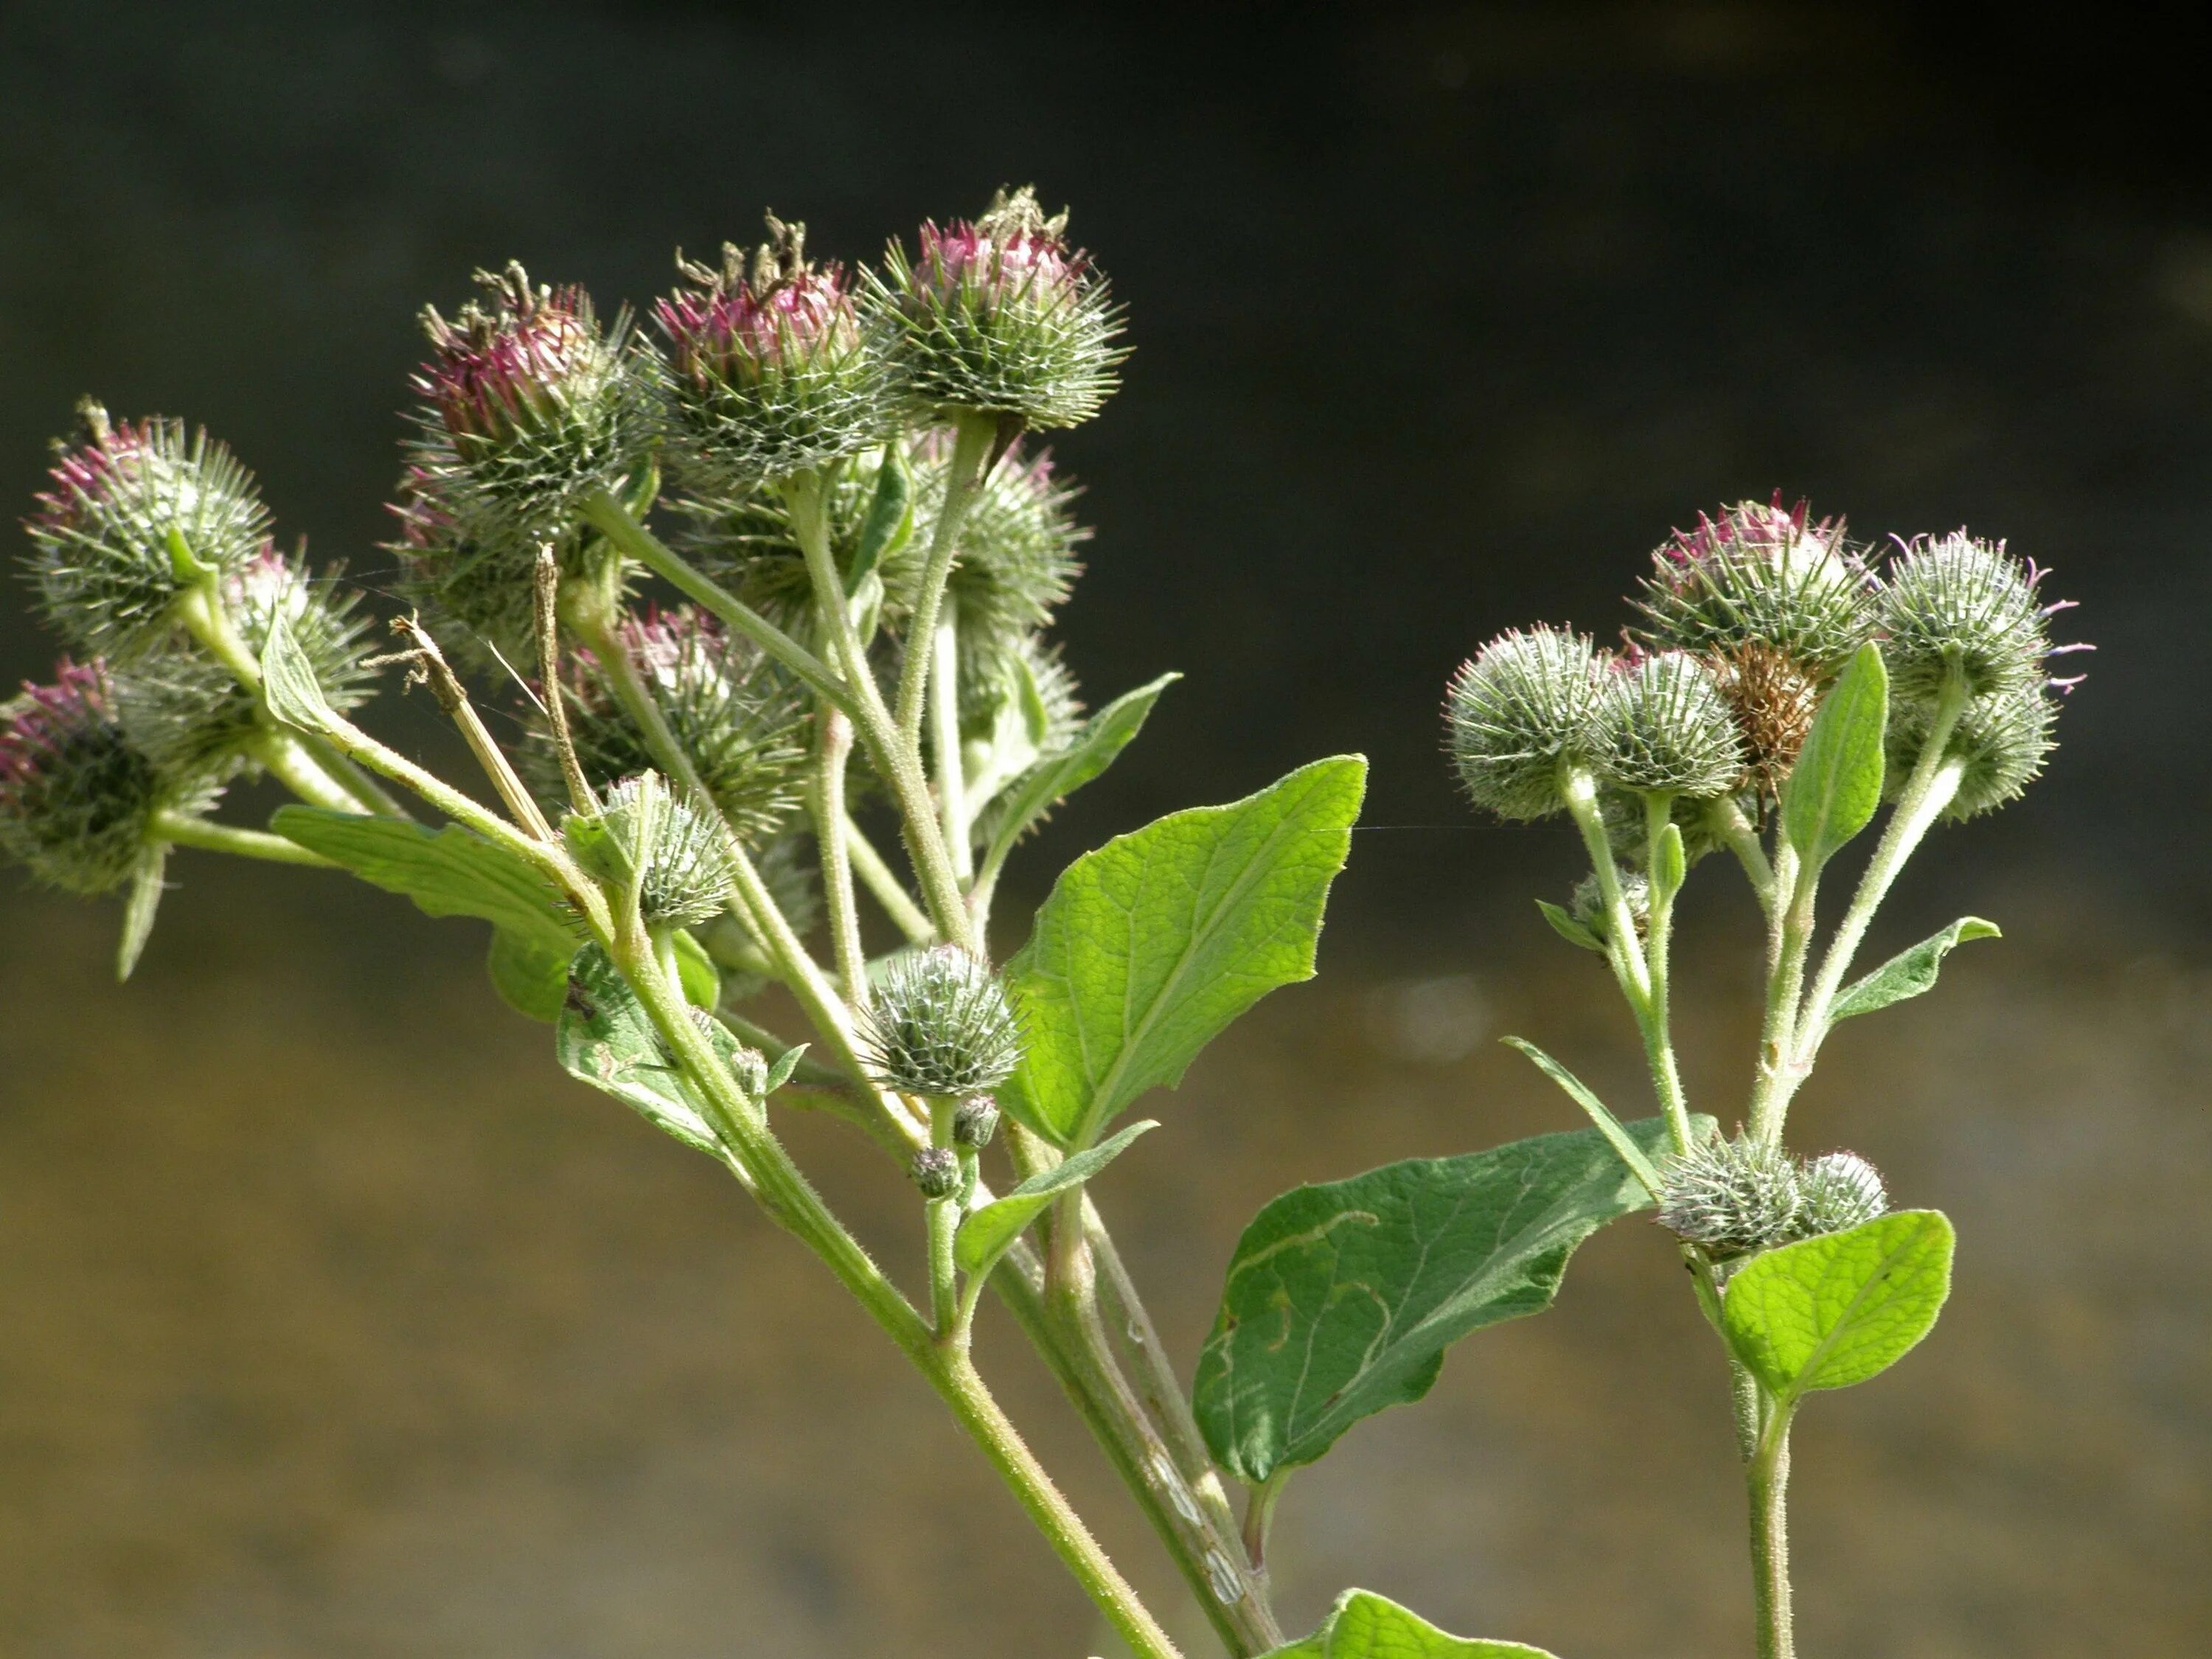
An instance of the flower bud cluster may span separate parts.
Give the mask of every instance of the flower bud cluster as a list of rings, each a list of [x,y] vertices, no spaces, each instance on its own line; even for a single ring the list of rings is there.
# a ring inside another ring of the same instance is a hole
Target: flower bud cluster
[[[750,641],[732,637],[717,621],[686,605],[666,611],[651,609],[620,626],[617,640],[653,696],[678,745],[692,761],[706,793],[733,830],[750,844],[772,836],[799,804],[805,761],[805,710],[789,678]],[[617,696],[611,672],[589,650],[573,652],[570,674],[562,687],[569,732],[586,781],[599,789],[653,767],[651,746]],[[523,757],[533,784],[546,799],[560,799],[565,787],[549,728],[540,717]]]
[[[957,946],[941,945],[901,955],[883,969],[860,1030],[862,1049],[872,1076],[901,1093],[956,1098],[992,1092],[1010,1076],[1022,1056],[1022,1030],[1002,984],[986,965]]]
[[[1880,1175],[1868,1161],[1849,1152],[1830,1153],[1805,1163],[1757,1138],[1744,1134],[1731,1141],[1715,1136],[1662,1164],[1658,1219],[1669,1231],[1703,1248],[1717,1261],[1728,1261],[1789,1242],[1857,1226],[1887,1212],[1887,1195]]]
[[[658,775],[647,772],[621,781],[605,790],[596,816],[568,819],[567,837],[572,851],[584,866],[608,880],[635,885],[640,916],[647,927],[688,927],[709,921],[728,907],[732,890],[732,878],[720,830],[710,817],[675,792]]]
[[[181,422],[161,419],[114,422],[96,402],[80,405],[86,433],[76,444],[58,444],[50,489],[40,495],[25,526],[30,538],[29,573],[49,619],[73,648],[124,664],[166,645],[176,632],[175,602],[205,569],[232,575],[262,551],[267,542],[268,515],[245,468],[202,429],[187,436]]]
[[[736,494],[855,453],[881,441],[890,426],[888,369],[880,349],[864,330],[846,273],[838,264],[811,264],[803,256],[805,228],[769,216],[770,240],[750,257],[726,243],[719,268],[678,259],[678,270],[692,284],[659,301],[655,310],[668,351],[656,361],[655,378],[669,447],[688,485],[713,493]]]
[[[1065,213],[1048,218],[1030,189],[999,193],[984,216],[945,228],[925,223],[912,261],[896,242],[887,251],[884,275],[870,278],[870,301],[892,329],[892,368],[899,393],[911,405],[936,417],[973,412],[1041,429],[1072,426],[1094,416],[1116,385],[1114,369],[1127,354],[1114,345],[1120,316],[1085,255],[1067,246]]]

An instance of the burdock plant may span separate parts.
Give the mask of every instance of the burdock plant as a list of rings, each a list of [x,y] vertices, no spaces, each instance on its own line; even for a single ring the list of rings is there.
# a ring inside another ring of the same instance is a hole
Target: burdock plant
[[[74,659],[0,710],[0,851],[64,891],[128,894],[120,970],[137,963],[173,847],[347,871],[439,915],[489,922],[489,977],[519,1013],[550,1024],[558,1064],[720,1164],[853,1295],[940,1398],[1133,1653],[1167,1659],[1177,1650],[997,1405],[971,1342],[979,1298],[995,1294],[1071,1397],[1231,1655],[1361,1659],[1535,1655],[1536,1649],[1451,1638],[1378,1595],[1347,1590],[1317,1631],[1287,1643],[1272,1609],[1265,1544],[1288,1480],[1367,1415],[1423,1395],[1459,1338],[1550,1304],[1575,1245],[1610,1219],[1653,1211],[1727,1353],[1749,1495],[1763,1655],[1791,1651],[1783,1505],[1790,1428],[1807,1395],[1873,1376],[1925,1334],[1948,1289],[1952,1231],[1936,1211],[1899,1209],[1865,1158],[1790,1149],[1786,1113],[1835,1023],[1928,990],[1954,946],[1996,930],[1970,917],[1856,978],[1856,950],[1904,862],[1930,830],[2017,796],[2050,750],[2048,605],[2036,570],[1961,532],[1870,556],[1802,507],[1736,506],[1662,546],[1639,600],[1643,635],[1618,653],[1567,627],[1505,634],[1460,671],[1446,701],[1452,758],[1473,801],[1509,820],[1569,819],[1591,867],[1549,923],[1605,962],[1643,1036],[1658,1115],[1626,1123],[1554,1060],[1522,1044],[1592,1121],[1498,1149],[1395,1164],[1278,1198],[1246,1230],[1188,1393],[1166,1355],[1091,1190],[1150,1122],[1120,1121],[1271,988],[1306,977],[1364,787],[1359,757],[1322,758],[1242,800],[1171,814],[1069,864],[1009,957],[992,956],[999,877],[1035,827],[1136,738],[1172,674],[1085,711],[1049,629],[1079,573],[1074,490],[1026,434],[1087,422],[1115,390],[1119,318],[1097,270],[1026,190],[856,273],[808,257],[802,228],[772,219],[764,246],[680,267],[651,340],[511,265],[451,321],[434,311],[398,495],[403,599],[382,655],[338,573],[276,554],[253,482],[217,443],[163,419],[116,422],[91,404],[28,518],[30,580]],[[1767,918],[1765,1022],[1739,1124],[1692,1114],[1668,1025],[1674,908],[1693,865],[1725,848]],[[796,1110],[831,1113],[902,1165],[918,1190],[927,1280],[911,1293],[878,1267],[795,1164],[779,1127]],[[482,772],[474,788],[429,771],[357,723],[385,669],[429,690]],[[1824,947],[1815,935],[1824,876],[1890,800],[1891,817]],[[228,786],[251,773],[293,794],[264,828],[220,817]],[[806,1030],[781,1030],[755,997],[785,988]]]

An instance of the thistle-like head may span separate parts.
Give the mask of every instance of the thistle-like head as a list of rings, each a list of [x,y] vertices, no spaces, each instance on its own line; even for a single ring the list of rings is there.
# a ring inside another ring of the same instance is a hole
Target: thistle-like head
[[[673,789],[657,774],[649,772],[620,781],[603,792],[597,814],[568,818],[565,832],[571,851],[584,866],[607,880],[635,888],[641,918],[648,928],[694,926],[711,921],[728,906],[733,883],[719,827]]]
[[[447,507],[477,536],[495,527],[526,541],[559,533],[571,524],[580,500],[599,489],[615,489],[643,453],[650,432],[621,344],[626,325],[618,319],[611,333],[603,330],[582,288],[533,285],[519,263],[500,273],[477,272],[484,299],[469,303],[450,321],[432,307],[422,314],[433,354],[414,379],[427,404],[415,463],[438,483]]]
[[[1730,652],[1753,643],[1785,653],[1817,682],[1832,677],[1866,638],[1872,625],[1866,574],[1846,541],[1841,519],[1813,520],[1804,500],[1785,509],[1778,490],[1770,503],[1743,501],[1714,516],[1701,514],[1695,529],[1678,532],[1656,551],[1639,603],[1656,643],[1695,653]]]
[[[1890,1208],[1883,1178],[1872,1164],[1856,1153],[1843,1151],[1821,1155],[1804,1164],[1799,1170],[1801,1207],[1796,1228],[1801,1237],[1808,1237],[1844,1231],[1880,1217]]]
[[[1717,678],[1705,661],[1681,651],[1664,651],[1617,659],[1605,678],[1597,714],[1594,747],[1595,769],[1601,779],[1620,788],[1640,793],[1662,793],[1694,801],[1714,799],[1739,787],[1749,757]]]
[[[925,223],[913,261],[896,243],[887,252],[885,276],[872,283],[872,301],[894,328],[893,368],[904,399],[927,414],[978,413],[1036,428],[1070,427],[1093,416],[1115,386],[1115,368],[1127,354],[1113,344],[1121,320],[1089,258],[1066,242],[1066,213],[1047,217],[1030,187],[1010,193],[1001,189],[984,216],[944,228]]]
[[[1960,768],[1957,788],[1942,817],[1956,822],[1980,815],[2016,800],[2042,772],[2056,744],[2053,734],[2058,707],[2040,684],[2029,684],[1971,698],[1960,712],[1945,744],[1945,757]],[[1886,789],[1893,797],[1902,790],[1931,734],[1937,710],[1923,701],[1893,705],[1887,733]]]
[[[864,328],[845,271],[840,265],[813,264],[804,257],[805,228],[770,216],[770,238],[750,256],[726,243],[720,267],[678,259],[689,285],[658,302],[655,313],[669,348],[659,377],[669,436],[687,476],[703,488],[727,494],[855,453],[881,439],[890,425],[888,375],[876,342]]]
[[[1797,1167],[1787,1152],[1747,1134],[1730,1141],[1715,1135],[1664,1163],[1657,1219],[1672,1232],[1723,1261],[1759,1250],[1797,1236],[1803,1204]]]
[[[1963,530],[1942,537],[1921,537],[1900,544],[1883,576],[1877,605],[1893,702],[1935,702],[1947,678],[1954,677],[1970,696],[1979,696],[2040,686],[2045,678],[2043,661],[2050,648],[2044,610],[2036,593],[2038,573],[2007,552],[2003,543],[1974,538]]]
[[[859,1033],[871,1072],[885,1085],[903,1093],[955,1098],[992,1092],[1010,1076],[1022,1057],[1022,1029],[1000,981],[982,963],[957,946],[941,945],[902,955],[882,970]]]
[[[32,544],[27,563],[45,611],[71,646],[122,663],[165,644],[176,632],[175,604],[185,590],[213,574],[233,574],[262,550],[267,541],[268,516],[249,475],[221,444],[172,420],[112,422],[100,406],[88,399],[79,407],[85,430],[75,443],[57,443],[51,484],[24,523]]]
[[[1540,626],[1499,635],[1461,669],[1449,689],[1445,709],[1449,742],[1462,783],[1475,803],[1507,819],[1528,820],[1550,816],[1565,805],[1565,775],[1571,767],[1588,763],[1597,752],[1602,662],[1589,638],[1568,629]]]
[[[52,684],[25,686],[21,696],[0,706],[0,853],[24,865],[39,881],[76,895],[95,896],[114,891],[132,879],[149,841],[153,817],[171,792],[152,762],[131,743],[114,714],[106,669],[98,661],[76,665],[64,658]]]

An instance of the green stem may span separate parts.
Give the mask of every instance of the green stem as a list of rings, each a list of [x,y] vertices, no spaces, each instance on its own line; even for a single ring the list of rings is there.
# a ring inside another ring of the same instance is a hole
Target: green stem
[[[1650,994],[1645,965],[1634,946],[1639,934],[1626,903],[1607,833],[1598,809],[1595,781],[1588,771],[1571,768],[1561,778],[1565,800],[1583,840],[1608,917],[1607,956],[1640,1022]]]
[[[844,684],[809,650],[674,552],[611,495],[599,491],[584,502],[583,516],[625,556],[654,571],[738,632],[750,639],[830,702],[852,714],[851,697]]]
[[[847,836],[846,775],[853,740],[851,723],[840,710],[823,702],[817,713],[816,769],[810,803],[820,860],[823,894],[838,977],[847,1002],[856,1007],[867,1000],[866,956],[860,934],[852,867]]]
[[[927,1250],[933,1328],[939,1343],[968,1346],[969,1325],[963,1316],[955,1254],[956,1232],[963,1211],[963,1194],[930,1200],[926,1206]],[[942,1149],[952,1146],[952,1123],[957,1103],[951,1097],[941,1097],[929,1100],[932,1147]]]
[[[935,942],[938,935],[929,918],[910,897],[894,870],[848,816],[844,825],[844,838],[854,871],[884,912],[913,944],[926,945]]]
[[[1647,1061],[1675,1152],[1687,1153],[1692,1141],[1692,1127],[1670,1033],[1670,975],[1671,921],[1676,890],[1661,882],[1656,867],[1660,841],[1671,823],[1671,797],[1655,793],[1645,798],[1647,864],[1654,866],[1649,872],[1650,911],[1644,962],[1648,998],[1642,1024]]]
[[[975,876],[958,709],[958,614],[957,597],[949,595],[930,644],[936,658],[929,686],[934,769],[942,835],[957,882],[964,891]]]
[[[1771,1407],[1758,1446],[1747,1469],[1759,1659],[1794,1659],[1795,1650],[1787,1530],[1786,1493],[1790,1467],[1789,1434],[1793,1410],[1788,1406]]]
[[[272,862],[325,868],[339,867],[331,860],[278,835],[212,822],[164,808],[155,811],[149,827],[150,836],[171,844],[234,854]]]
[[[1775,874],[1755,827],[1734,799],[1723,796],[1706,805],[1710,822],[1738,860],[1764,910],[1771,913],[1776,896]]]
[[[997,422],[987,416],[963,413],[956,425],[953,451],[948,467],[945,495],[939,512],[907,633],[908,647],[898,690],[896,716],[898,732],[909,745],[919,746],[928,683],[932,670],[930,646],[967,513],[980,488],[984,467],[997,437]]]
[[[1748,1114],[1748,1132],[1771,1146],[1779,1144],[1788,1097],[1793,1090],[1790,1076],[1803,977],[1815,927],[1815,908],[1820,868],[1816,861],[1792,857],[1787,861],[1792,878],[1786,896],[1778,889],[1778,909],[1771,933],[1770,963],[1757,1067]]]

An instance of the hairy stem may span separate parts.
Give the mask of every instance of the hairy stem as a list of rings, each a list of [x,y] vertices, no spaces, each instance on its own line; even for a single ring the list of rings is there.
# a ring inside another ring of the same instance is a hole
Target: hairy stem
[[[929,645],[934,637],[939,611],[968,511],[977,493],[997,435],[995,421],[988,416],[968,413],[958,419],[945,487],[908,627],[909,647],[898,689],[896,718],[898,732],[909,745],[919,745],[932,664]]]
[[[932,921],[910,896],[896,872],[849,816],[844,824],[844,840],[854,871],[884,911],[913,944],[926,945],[935,942],[938,935]]]
[[[1786,1493],[1790,1467],[1789,1437],[1792,1409],[1785,1407],[1771,1408],[1757,1448],[1747,1466],[1747,1483],[1750,1512],[1751,1550],[1759,1659],[1794,1659],[1795,1653],[1787,1530]]]
[[[1798,860],[1793,856],[1787,864],[1792,878],[1787,892],[1778,887],[1776,911],[1770,945],[1770,963],[1759,1046],[1747,1123],[1748,1132],[1771,1146],[1779,1144],[1787,1099],[1795,1087],[1790,1079],[1803,976],[1815,928],[1815,908],[1820,866],[1813,860]]]
[[[234,854],[272,862],[325,868],[339,868],[333,861],[282,836],[258,830],[211,822],[164,808],[154,813],[149,827],[150,836],[171,844]]]
[[[943,838],[957,882],[964,891],[971,884],[974,869],[960,730],[958,680],[958,615],[957,599],[949,596],[930,643],[935,658],[930,685],[934,773]]]
[[[1660,842],[1671,821],[1671,798],[1656,794],[1646,797],[1647,863],[1654,866],[1649,872],[1650,912],[1644,961],[1648,1000],[1641,1023],[1648,1066],[1675,1152],[1686,1154],[1692,1143],[1691,1122],[1670,1033],[1670,977],[1671,921],[1676,890],[1661,881],[1656,866]]]
[[[1571,768],[1561,780],[1565,802],[1586,846],[1608,918],[1607,956],[1641,1022],[1650,994],[1647,969],[1634,945],[1639,934],[1626,901],[1608,835],[1598,807],[1595,781],[1588,771]]]
[[[839,981],[848,1004],[858,1008],[867,1000],[866,956],[861,937],[846,827],[846,774],[853,741],[851,724],[842,713],[824,702],[817,712],[816,763],[809,802],[819,854],[824,901]]]

